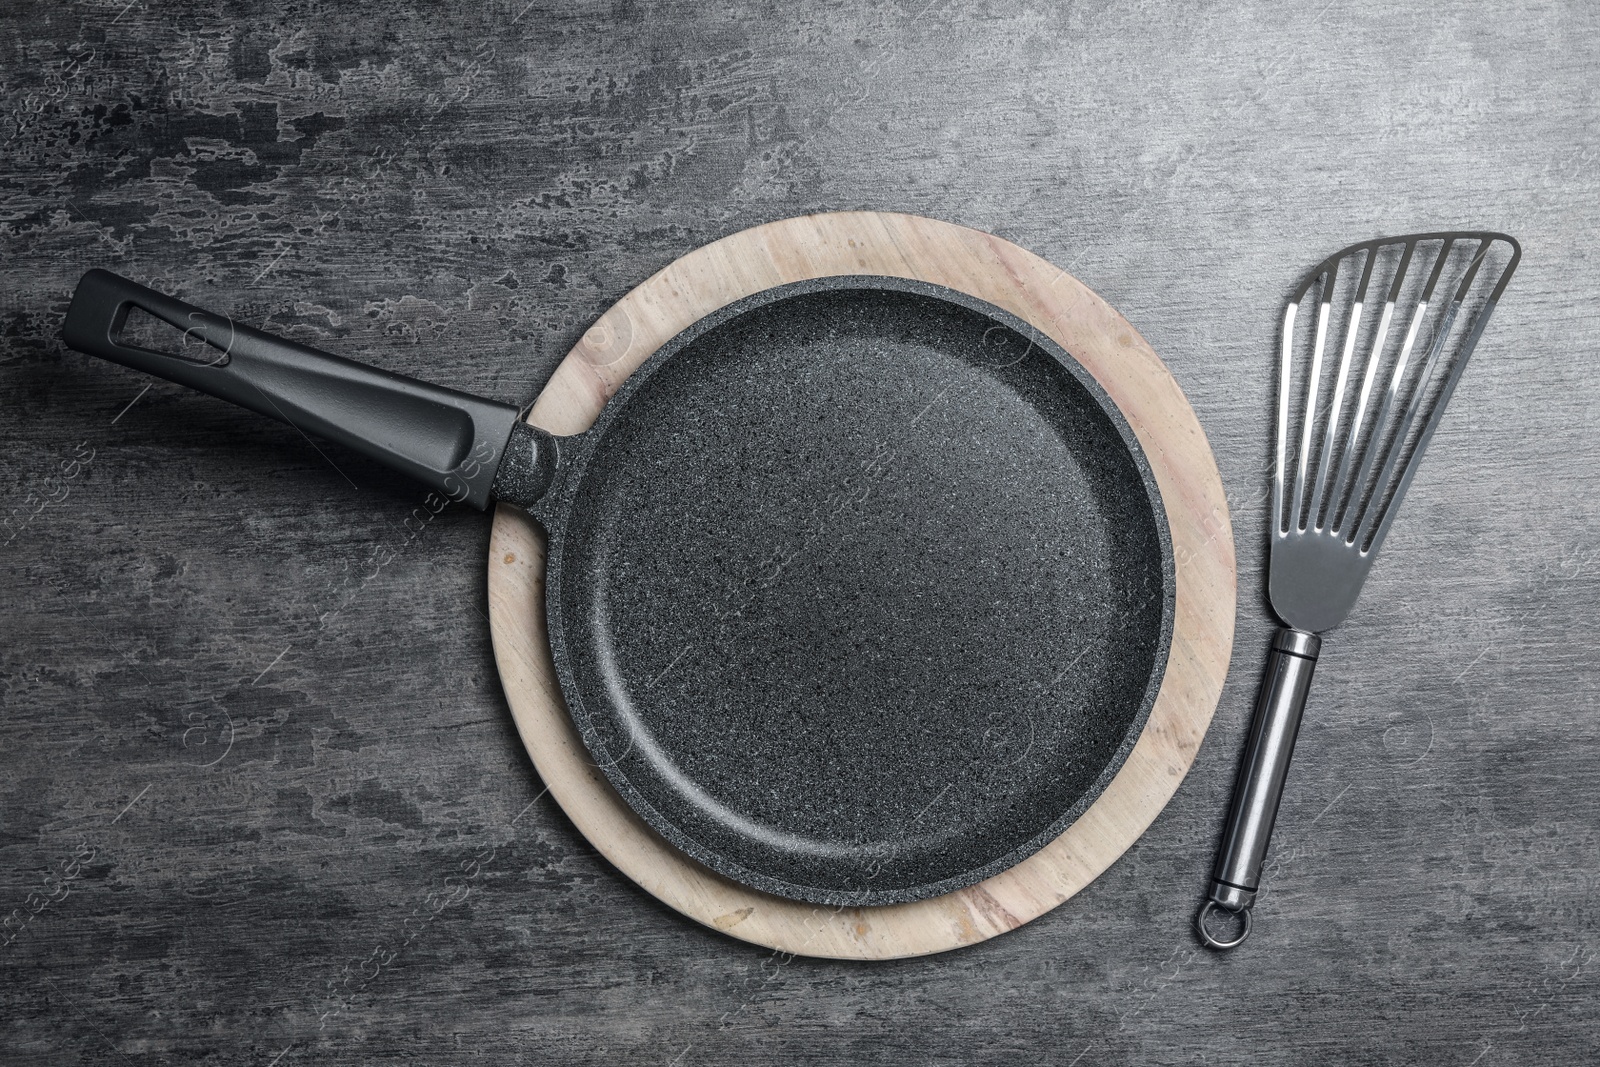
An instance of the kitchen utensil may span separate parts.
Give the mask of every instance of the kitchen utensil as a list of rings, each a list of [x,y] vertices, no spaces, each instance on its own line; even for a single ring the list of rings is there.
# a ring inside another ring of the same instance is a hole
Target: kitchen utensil
[[[1195,920],[1202,941],[1215,949],[1233,948],[1247,939],[1263,864],[1323,633],[1343,623],[1352,608],[1472,352],[1520,259],[1520,245],[1506,234],[1461,230],[1386,238],[1354,244],[1316,266],[1288,302],[1283,323],[1268,590],[1273,609],[1285,625],[1274,637],[1206,902]],[[1217,938],[1206,925],[1217,910],[1238,914],[1242,922],[1237,936]],[[1301,322],[1299,311],[1315,286],[1320,297],[1315,322]],[[1374,325],[1364,315],[1369,292],[1387,293]],[[1291,493],[1284,492],[1291,461],[1294,473]],[[1336,366],[1324,353],[1339,351]]]
[[[496,498],[526,506],[549,532],[546,619],[562,691],[589,754],[635,811],[675,846],[732,879],[801,900],[876,905],[926,897],[979,881],[1032,854],[1073,822],[1111,781],[1137,738],[1160,683],[1172,623],[1173,559],[1160,497],[1135,437],[1091,376],[1066,353],[1011,314],[950,290],[902,279],[841,276],[781,287],[738,301],[685,329],[630,378],[588,433],[560,439],[518,421],[516,408],[382,372],[258,332],[98,270],[79,283],[63,333],[71,347],[178,381],[346,445],[479,508]],[[133,307],[201,342],[199,359],[127,345],[121,333]]]
[[[1160,489],[1172,541],[1176,583],[1173,634],[1158,696],[1134,749],[1104,793],[1066,831],[1028,858],[974,885],[914,902],[876,907],[823,907],[761,892],[707,870],[654,832],[596,770],[563,702],[544,624],[545,535],[524,509],[498,507],[486,556],[487,611],[498,673],[509,709],[543,787],[599,855],[660,904],[716,932],[778,953],[878,961],[948,951],[1007,933],[1063,906],[1133,846],[1183,783],[1211,719],[1229,665],[1236,596],[1233,543],[1224,491],[1202,428],[1169,370],[1131,324],[1080,281],[1037,255],[991,234],[923,217],[883,212],[838,212],[774,220],[692,249],[632,289],[581,334],[541,391],[528,420],[560,436],[582,433],[599,418],[610,395],[660,347],[702,316],[775,285],[843,274],[904,276],[959,291],[1014,314],[1074,356],[1099,382],[1137,434]]]

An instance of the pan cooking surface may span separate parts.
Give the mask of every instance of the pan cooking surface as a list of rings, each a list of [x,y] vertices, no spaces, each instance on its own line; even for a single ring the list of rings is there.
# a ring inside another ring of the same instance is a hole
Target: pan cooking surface
[[[830,278],[769,291],[701,321],[645,363],[604,411],[538,516],[551,532],[547,605],[553,651],[572,715],[601,768],[630,804],[675,845],[719,872],[768,892],[830,904],[885,904],[931,896],[977,882],[1020,861],[1063,831],[1104,789],[1137,739],[1157,690],[1170,636],[1173,590],[1170,543],[1154,483],[1121,416],[1077,364],[1020,321],[961,294],[895,278]]]

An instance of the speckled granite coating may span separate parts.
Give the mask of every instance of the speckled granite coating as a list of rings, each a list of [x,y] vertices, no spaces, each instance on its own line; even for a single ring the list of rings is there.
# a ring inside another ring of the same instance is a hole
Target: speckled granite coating
[[[637,371],[584,437],[562,443],[556,489],[535,512],[551,531],[546,610],[567,704],[598,764],[632,806],[675,844],[721,873],[771,892],[826,904],[885,904],[930,896],[979,881],[1031,854],[1069,825],[1107,785],[1136,740],[1158,688],[1171,628],[1173,588],[1170,542],[1155,483],[1116,407],[1073,359],[1013,316],[958,293],[896,278],[829,278],[762,293],[702,320]]]

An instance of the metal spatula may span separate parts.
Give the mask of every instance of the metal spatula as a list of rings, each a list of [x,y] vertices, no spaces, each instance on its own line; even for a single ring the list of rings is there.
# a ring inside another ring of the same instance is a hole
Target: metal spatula
[[[1288,303],[1283,326],[1269,572],[1271,606],[1284,624],[1271,648],[1208,897],[1196,920],[1201,941],[1215,949],[1233,948],[1247,938],[1262,867],[1323,634],[1347,619],[1459,378],[1521,256],[1517,241],[1501,233],[1462,231],[1386,238],[1352,245],[1315,267]],[[1219,908],[1242,919],[1237,936],[1222,940],[1207,930],[1207,920]],[[1315,320],[1300,321],[1299,311],[1315,287],[1320,297]],[[1366,311],[1369,293],[1387,293],[1375,323]],[[1292,462],[1292,493],[1284,493]]]

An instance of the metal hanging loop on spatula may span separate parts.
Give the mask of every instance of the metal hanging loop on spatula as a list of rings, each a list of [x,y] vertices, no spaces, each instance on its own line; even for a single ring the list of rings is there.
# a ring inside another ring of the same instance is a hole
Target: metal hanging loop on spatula
[[[1324,633],[1346,620],[1473,350],[1521,258],[1518,242],[1503,233],[1459,230],[1385,238],[1352,245],[1315,267],[1287,304],[1282,337],[1269,568],[1269,594],[1274,612],[1285,625],[1273,641],[1206,902],[1195,921],[1200,939],[1214,949],[1231,949],[1247,939],[1264,861]],[[1239,933],[1221,938],[1210,927],[1218,912],[1233,913],[1240,921]],[[1299,316],[1314,290],[1319,296],[1314,319]],[[1383,298],[1375,316],[1368,311],[1370,294]]]

